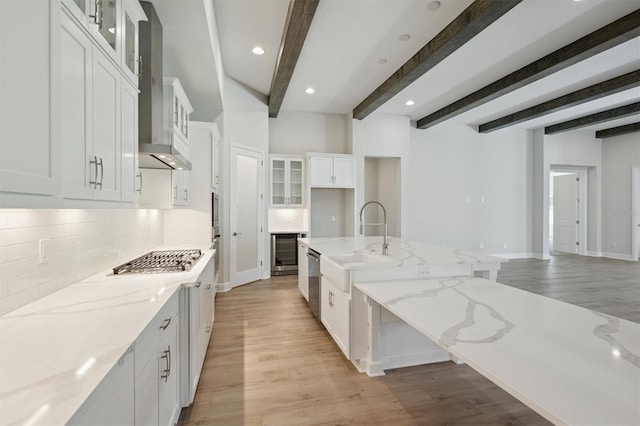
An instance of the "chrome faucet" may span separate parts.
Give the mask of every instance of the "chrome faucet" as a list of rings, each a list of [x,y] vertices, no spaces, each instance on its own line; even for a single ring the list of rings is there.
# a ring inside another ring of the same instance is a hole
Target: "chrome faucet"
[[[389,247],[387,235],[387,221],[386,210],[382,203],[375,201],[367,201],[362,207],[359,214],[359,232],[362,236],[364,233],[364,226],[369,225],[374,225],[378,226],[383,225],[384,227],[384,236],[382,250],[382,255],[388,255],[388,251]],[[377,204],[382,208],[384,221],[383,223],[363,223],[363,213],[366,207],[371,204]]]

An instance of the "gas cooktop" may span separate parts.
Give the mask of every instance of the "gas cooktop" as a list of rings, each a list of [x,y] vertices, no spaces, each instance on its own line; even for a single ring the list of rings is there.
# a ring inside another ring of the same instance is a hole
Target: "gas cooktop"
[[[135,259],[113,268],[113,274],[132,273],[152,273],[175,272],[187,271],[191,269],[196,262],[198,261],[202,254],[200,249],[191,249],[189,250],[162,250],[149,252]]]

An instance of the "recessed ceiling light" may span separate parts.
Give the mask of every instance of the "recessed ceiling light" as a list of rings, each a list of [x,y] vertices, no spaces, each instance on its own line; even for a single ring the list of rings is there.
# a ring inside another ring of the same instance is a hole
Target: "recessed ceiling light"
[[[410,106],[414,105],[414,101],[412,100],[407,100],[405,103],[406,106]]]
[[[305,93],[310,94],[316,93],[315,92],[315,91],[312,87],[308,87],[305,91]]]
[[[385,64],[389,61],[385,58],[381,58],[377,60],[378,64]]]
[[[427,10],[431,11],[435,11],[439,9],[441,5],[440,1],[431,1],[427,6]]]
[[[264,49],[262,47],[258,46],[257,46],[252,49],[252,52],[257,55],[261,55],[265,53]]]
[[[408,34],[402,34],[398,36],[398,39],[401,41],[406,41],[410,39],[412,37]]]

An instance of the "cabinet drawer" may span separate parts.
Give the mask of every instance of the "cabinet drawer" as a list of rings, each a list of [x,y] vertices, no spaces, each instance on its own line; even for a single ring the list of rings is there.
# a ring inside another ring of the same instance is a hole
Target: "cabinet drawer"
[[[176,292],[167,302],[160,311],[153,319],[140,335],[136,341],[135,350],[135,376],[137,380],[149,359],[153,355],[156,348],[168,330],[171,323],[178,321],[179,303],[179,292]]]

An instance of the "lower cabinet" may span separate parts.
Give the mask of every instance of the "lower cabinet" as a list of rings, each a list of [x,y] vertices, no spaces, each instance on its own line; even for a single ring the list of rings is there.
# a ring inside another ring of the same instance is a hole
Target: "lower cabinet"
[[[320,293],[321,301],[320,311],[321,309],[321,321],[324,325],[347,358],[350,359],[350,299],[348,295],[344,293],[328,279],[321,275]]]
[[[67,424],[72,425],[129,425],[134,423],[134,353],[130,349],[120,360]]]
[[[137,376],[135,384],[135,425],[174,425],[178,418],[181,406],[179,396],[179,371],[178,364],[179,360],[178,337],[179,321],[178,308],[178,293],[176,293],[144,331],[136,342],[136,368]]]
[[[304,296],[307,301],[309,300],[309,285],[308,268],[307,247],[300,243],[298,243],[298,285],[300,293]]]

